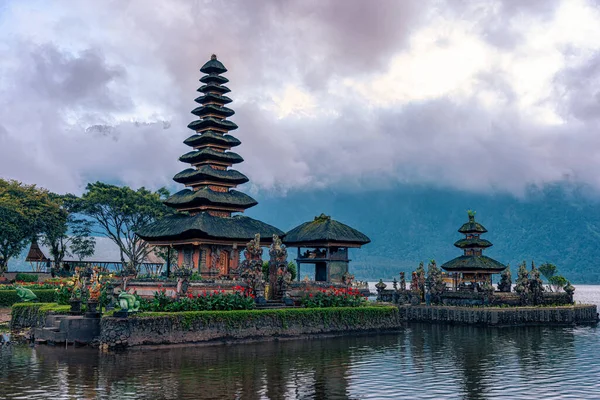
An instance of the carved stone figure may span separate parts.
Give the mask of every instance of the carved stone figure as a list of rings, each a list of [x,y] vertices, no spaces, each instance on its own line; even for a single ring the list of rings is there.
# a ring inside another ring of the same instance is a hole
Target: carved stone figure
[[[446,285],[443,279],[442,273],[441,269],[437,267],[435,260],[431,260],[428,266],[427,281],[427,285],[429,289],[430,300],[436,304],[441,303],[441,297],[446,289]]]
[[[377,297],[378,302],[383,300],[383,292],[387,286],[383,281],[381,278],[380,281],[375,285],[377,292],[378,296]]]
[[[569,297],[569,302],[572,303],[573,303],[573,297],[575,289],[575,287],[569,282],[571,281],[567,281],[567,283],[564,287],[563,289],[565,292]]]
[[[512,281],[510,269],[510,266],[506,266],[508,267],[502,272],[501,276],[501,280],[498,285],[498,290],[501,292],[510,292],[511,290],[512,285]]]
[[[24,288],[21,286],[17,286],[16,288],[17,294],[21,302],[27,302],[34,301],[38,299],[37,297],[30,289]]]
[[[400,290],[405,291],[406,289],[405,272],[400,272]]]
[[[89,300],[93,302],[97,302],[101,296],[101,292],[102,286],[100,282],[99,270],[96,266],[92,271],[92,275],[90,281],[89,296]]]
[[[260,235],[256,234],[254,239],[247,243],[246,248],[244,252],[245,260],[242,262],[240,276],[253,295],[257,298],[257,301],[261,301],[261,298],[264,297],[265,283],[262,271],[262,254],[263,250],[260,246]]]
[[[140,304],[139,300],[132,294],[125,292],[121,292],[118,298],[121,309],[128,312],[135,312],[139,310]]]
[[[355,278],[355,276],[347,271],[342,275],[342,283],[343,283],[348,287],[350,287],[352,284]]]
[[[534,262],[532,260],[532,265],[531,270],[529,274],[529,291],[531,299],[531,303],[534,305],[538,305],[543,304],[543,295],[544,289],[543,282],[540,277],[540,272],[535,266]]]
[[[283,298],[288,285],[291,280],[291,273],[289,276],[289,281],[286,283],[286,274],[288,273],[287,252],[286,246],[282,244],[282,242],[278,236],[279,235],[273,235],[273,241],[270,247],[269,252],[270,259],[269,262],[269,283],[273,294],[272,298],[277,299]]]
[[[515,291],[519,294],[521,301],[521,305],[527,305],[529,302],[529,273],[528,273],[525,261],[519,266],[517,281],[516,279]]]

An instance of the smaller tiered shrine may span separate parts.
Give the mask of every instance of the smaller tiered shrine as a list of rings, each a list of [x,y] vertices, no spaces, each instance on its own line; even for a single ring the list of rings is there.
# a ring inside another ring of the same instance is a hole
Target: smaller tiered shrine
[[[313,264],[315,269],[314,281],[343,282],[349,271],[349,248],[359,248],[365,244],[370,243],[370,239],[365,235],[357,230],[332,219],[328,216],[322,214],[313,220],[302,224],[287,232],[284,239],[285,246],[298,248],[298,254],[296,260],[298,268],[297,276],[299,281],[303,264]]]
[[[464,234],[466,238],[458,240],[453,245],[463,250],[464,254],[445,263],[440,267],[451,274],[454,289],[473,289],[480,283],[486,282],[492,284],[492,275],[501,272],[508,267],[499,262],[482,254],[483,250],[492,246],[491,242],[479,236],[487,232],[486,228],[475,220],[475,211],[468,210],[468,221],[459,228],[458,232]]]

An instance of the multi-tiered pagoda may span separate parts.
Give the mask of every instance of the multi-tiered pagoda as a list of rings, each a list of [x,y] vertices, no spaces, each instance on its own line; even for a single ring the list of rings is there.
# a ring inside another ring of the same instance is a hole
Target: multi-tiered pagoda
[[[475,221],[475,211],[469,211],[468,216],[469,220],[459,228],[458,232],[465,234],[465,238],[457,241],[453,244],[464,251],[463,255],[447,262],[440,267],[452,274],[455,289],[462,285],[470,285],[471,288],[480,282],[486,282],[491,283],[491,278],[492,274],[500,273],[507,267],[499,262],[482,254],[483,250],[492,246],[491,242],[480,237],[480,236],[488,231],[481,224]]]
[[[248,182],[248,177],[230,167],[242,162],[243,158],[230,149],[242,143],[228,132],[239,128],[235,123],[226,119],[234,114],[233,110],[225,106],[233,101],[225,95],[231,90],[224,85],[229,81],[223,75],[227,70],[215,55],[199,69],[205,75],[199,80],[204,84],[197,90],[203,94],[194,100],[201,105],[191,112],[200,118],[187,126],[196,132],[183,142],[194,149],[181,156],[179,160],[191,166],[176,174],[173,179],[187,187],[168,198],[165,204],[176,209],[177,213],[156,222],[138,232],[138,236],[153,245],[172,246],[178,250],[180,264],[199,270],[203,276],[234,276],[238,273],[240,251],[251,238],[257,233],[270,242],[273,234],[284,235],[279,229],[260,221],[233,213],[242,212],[258,203],[253,198],[235,189],[238,185]]]

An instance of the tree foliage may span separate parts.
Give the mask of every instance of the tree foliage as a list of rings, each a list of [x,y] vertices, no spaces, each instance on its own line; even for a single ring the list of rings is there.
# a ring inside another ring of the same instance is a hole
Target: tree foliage
[[[81,212],[96,221],[101,228],[100,234],[107,236],[119,247],[121,261],[124,267],[126,264],[125,255],[137,271],[139,267],[151,250],[151,247],[134,233],[138,230],[173,211],[164,205],[161,201],[168,196],[168,191],[164,188],[152,193],[144,187],[134,190],[126,186],[119,186],[98,182],[88,184],[82,197]]]
[[[9,259],[19,255],[27,245],[41,233],[53,226],[60,207],[48,191],[35,185],[27,185],[17,181],[0,179],[0,274],[6,272]]]
[[[91,237],[93,222],[83,218],[78,218],[77,213],[81,211],[81,199],[71,194],[64,195],[50,194],[50,195],[55,207],[49,210],[47,216],[47,221],[42,232],[40,234],[42,241],[49,249],[55,268],[59,269],[62,262],[65,257],[74,254],[78,257],[80,261],[84,258],[94,254],[95,244],[95,239]]]

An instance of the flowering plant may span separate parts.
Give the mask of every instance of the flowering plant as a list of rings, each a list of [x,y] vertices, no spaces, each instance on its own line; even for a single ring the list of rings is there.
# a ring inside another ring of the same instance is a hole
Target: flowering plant
[[[357,307],[365,304],[368,299],[357,290],[352,288],[336,288],[332,286],[326,289],[319,288],[317,292],[312,292],[307,289],[300,303],[305,307],[309,308],[328,307]]]
[[[151,301],[143,301],[140,308],[144,311],[172,312],[185,311],[200,311],[223,310],[242,310],[253,309],[255,305],[254,299],[254,295],[248,293],[247,290],[239,286],[233,287],[233,293],[226,293],[225,290],[216,290],[209,292],[205,291],[195,295],[190,293],[183,297],[176,299],[169,297],[164,288],[157,291]]]

